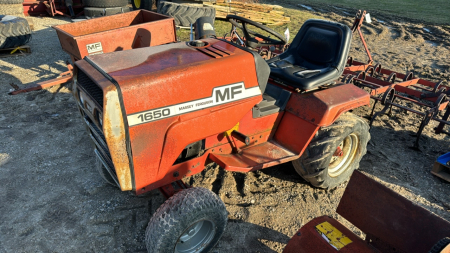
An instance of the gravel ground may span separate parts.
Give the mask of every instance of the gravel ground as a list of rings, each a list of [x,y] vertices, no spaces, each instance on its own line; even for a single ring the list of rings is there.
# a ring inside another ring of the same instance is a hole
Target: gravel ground
[[[69,90],[65,86],[14,96],[7,95],[11,82],[22,87],[29,83],[54,78],[58,73],[66,71],[65,63],[70,57],[61,50],[56,33],[50,26],[69,22],[63,18],[33,18],[35,29],[30,45],[33,51],[31,55],[0,59],[0,142],[0,236],[0,252],[145,252],[144,233],[149,218],[162,203],[164,199],[157,190],[137,197],[125,192],[121,192],[102,181],[94,168],[95,159],[90,141]],[[214,190],[224,201],[230,214],[226,233],[213,252],[280,252],[296,230],[313,218],[322,215],[329,215],[337,218],[359,235],[364,235],[334,212],[346,185],[328,191],[312,188],[298,176],[289,164],[247,174],[225,172],[217,168],[212,168],[185,180],[195,186],[201,186]],[[449,220],[450,216],[449,184],[432,176],[429,172],[436,157],[449,148],[450,138],[442,135],[436,137],[428,127],[422,140],[425,149],[423,153],[418,153],[407,148],[414,139],[409,135],[417,125],[417,118],[400,115],[394,120],[389,120],[386,115],[376,122],[367,154],[361,162],[361,170],[413,201]],[[409,47],[423,47],[430,51],[414,52],[421,55],[425,62],[449,53],[448,49],[440,48],[433,51],[430,45],[424,46],[422,41]],[[356,111],[357,115],[367,115],[367,107]],[[339,19],[339,15],[330,15],[330,19]],[[380,48],[380,56],[385,48],[384,43]],[[377,38],[377,34],[368,34],[370,38]],[[398,59],[402,59],[400,54],[395,54]],[[396,51],[402,51],[401,44]],[[438,74],[430,72],[433,78]],[[371,47],[378,49],[376,43]]]

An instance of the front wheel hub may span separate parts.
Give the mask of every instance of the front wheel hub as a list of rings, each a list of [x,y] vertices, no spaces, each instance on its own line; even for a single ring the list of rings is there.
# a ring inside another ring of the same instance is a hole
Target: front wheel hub
[[[344,138],[344,139],[338,146],[335,151],[331,159],[330,164],[328,170],[328,174],[332,177],[336,177],[340,175],[347,170],[347,169],[351,164],[356,155],[359,148],[359,140],[358,136],[354,133],[353,133]]]
[[[192,253],[201,252],[211,241],[214,237],[215,233],[215,229],[214,225],[211,221],[205,220],[197,222],[184,231],[177,242],[175,249],[175,253]]]

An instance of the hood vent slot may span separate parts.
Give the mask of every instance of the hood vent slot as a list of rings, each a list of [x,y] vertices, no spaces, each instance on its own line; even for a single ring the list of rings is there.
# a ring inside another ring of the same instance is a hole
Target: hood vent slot
[[[211,57],[216,58],[221,58],[226,57],[232,55],[234,55],[234,53],[227,50],[219,46],[212,45],[212,46],[204,48],[195,48],[199,51]]]

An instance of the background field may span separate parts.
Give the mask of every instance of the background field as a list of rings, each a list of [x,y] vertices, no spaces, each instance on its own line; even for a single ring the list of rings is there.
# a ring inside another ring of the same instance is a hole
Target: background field
[[[367,0],[341,0],[337,1],[333,0],[304,0],[300,1],[284,1],[294,4],[302,4],[309,5],[312,7],[325,8],[324,4],[355,9],[362,9],[369,10],[369,12],[379,13],[385,15],[392,15],[433,23],[446,25],[450,25],[450,2],[446,0],[422,1],[424,0],[400,0],[402,1],[384,0],[373,1]]]

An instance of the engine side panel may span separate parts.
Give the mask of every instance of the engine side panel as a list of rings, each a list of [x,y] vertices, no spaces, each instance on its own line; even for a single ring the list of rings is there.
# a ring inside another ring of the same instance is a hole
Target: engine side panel
[[[134,170],[134,189],[138,192],[177,180],[182,176],[170,170],[183,149],[189,144],[223,132],[231,128],[249,112],[253,106],[262,100],[261,91],[259,87],[253,55],[220,40],[208,39],[209,46],[200,50],[181,43],[88,57],[120,85],[126,112],[126,120],[128,127]]]

